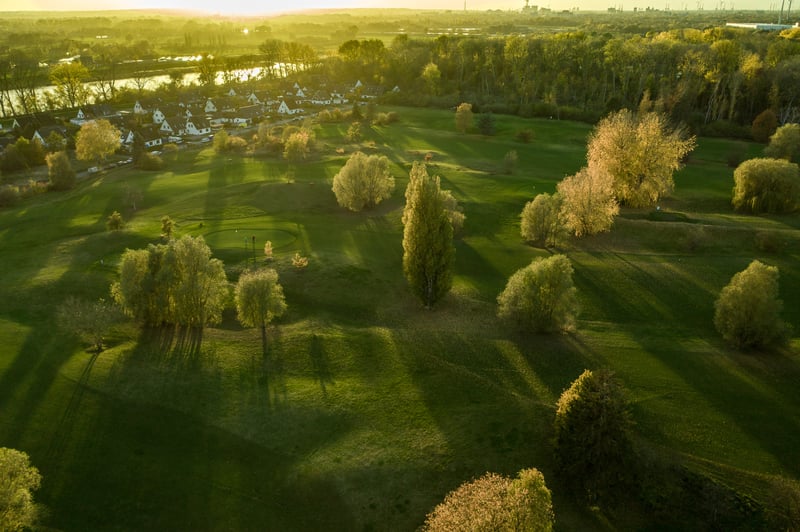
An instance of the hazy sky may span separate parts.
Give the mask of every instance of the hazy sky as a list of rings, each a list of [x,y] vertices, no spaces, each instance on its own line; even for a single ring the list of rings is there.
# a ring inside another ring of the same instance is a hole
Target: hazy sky
[[[381,7],[441,9],[463,9],[465,0],[255,0],[0,0],[0,11],[128,9],[173,9],[196,10],[214,14],[264,14],[311,9]],[[635,7],[643,8],[649,6],[662,10],[668,4],[674,11],[684,8],[695,9],[699,0],[530,0],[530,4],[559,9],[567,9],[577,6],[584,10],[604,10],[610,6],[622,6],[626,10],[631,10]],[[467,0],[467,8],[471,10],[501,9],[505,10],[522,8],[525,0]],[[780,8],[780,0],[727,0],[726,5],[738,9],[761,9]],[[721,0],[700,0],[706,10],[715,9]]]

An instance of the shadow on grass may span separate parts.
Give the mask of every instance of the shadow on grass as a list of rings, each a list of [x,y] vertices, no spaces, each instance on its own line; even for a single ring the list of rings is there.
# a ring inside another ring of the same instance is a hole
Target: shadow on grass
[[[676,338],[652,330],[638,330],[631,333],[645,352],[655,357],[668,367],[720,414],[782,466],[784,475],[800,476],[800,464],[797,460],[797,436],[800,432],[800,419],[796,414],[800,407],[800,397],[796,392],[796,383],[800,376],[800,366],[796,357],[781,353],[744,353],[728,352],[716,353],[698,349]],[[720,460],[724,463],[725,459],[712,457]]]
[[[333,385],[334,381],[330,366],[330,362],[323,342],[315,333],[311,339],[311,343],[309,348],[309,352],[312,368],[316,379],[319,383],[323,396],[327,399],[327,385]]]

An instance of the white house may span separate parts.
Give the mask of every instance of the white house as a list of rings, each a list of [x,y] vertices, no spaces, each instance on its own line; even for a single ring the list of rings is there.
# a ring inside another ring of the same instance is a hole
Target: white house
[[[218,111],[217,107],[213,101],[214,100],[208,99],[205,104],[204,111],[206,113],[214,113]]]
[[[251,92],[247,98],[248,103],[252,105],[258,105],[262,104],[262,103],[254,92]]]
[[[161,123],[160,132],[170,135],[179,136],[185,134],[185,129],[186,119],[176,116],[165,118]]]
[[[211,133],[211,126],[208,120],[204,118],[200,117],[194,117],[187,119],[185,127],[185,135],[205,135]]]
[[[300,109],[290,109],[285,101],[281,101],[281,102],[277,110],[277,114],[288,115],[293,115],[297,113],[302,112]]]
[[[235,97],[237,94],[234,88],[230,88],[230,89],[227,93],[228,96],[231,97]]]
[[[158,124],[162,124],[166,117],[164,113],[158,108],[156,108],[153,113],[153,123]]]
[[[332,103],[332,99],[330,95],[326,95],[323,91],[317,91],[309,100],[311,104],[316,105],[329,105]]]
[[[134,105],[134,109],[133,110],[134,114],[141,115],[147,114],[148,110],[143,106],[139,100],[137,100]]]

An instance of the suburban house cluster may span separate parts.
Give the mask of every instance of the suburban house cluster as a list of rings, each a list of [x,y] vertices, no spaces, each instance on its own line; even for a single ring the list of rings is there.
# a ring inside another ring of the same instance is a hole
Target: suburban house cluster
[[[316,89],[287,81],[275,91],[253,90],[241,95],[233,87],[219,97],[203,97],[199,91],[183,93],[178,101],[166,101],[162,98],[141,99],[136,101],[133,108],[120,111],[108,104],[94,104],[78,108],[67,123],[48,112],[19,116],[0,122],[0,150],[20,136],[39,141],[45,146],[59,138],[65,139],[87,121],[103,119],[113,123],[121,132],[121,144],[132,148],[136,134],[140,135],[146,148],[154,149],[166,143],[208,139],[213,131],[222,128],[245,128],[253,126],[265,119],[280,121],[327,107],[367,101],[378,97],[385,91],[382,87],[364,84],[359,81],[349,87],[326,88],[322,83]],[[397,86],[391,91],[399,92]]]

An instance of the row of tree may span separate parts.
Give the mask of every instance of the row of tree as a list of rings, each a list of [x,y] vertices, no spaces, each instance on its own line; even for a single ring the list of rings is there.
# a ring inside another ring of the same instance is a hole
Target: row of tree
[[[773,107],[782,124],[797,119],[800,81],[800,44],[795,33],[782,34],[727,28],[711,28],[706,30],[685,29],[651,33],[645,36],[577,32],[498,37],[444,35],[432,40],[399,36],[386,48],[379,42],[363,41],[341,45],[338,55],[326,64],[328,75],[334,79],[357,72],[374,82],[407,87],[409,79],[419,78],[412,94],[421,91],[434,99],[446,96],[450,106],[464,100],[497,109],[524,114],[557,114],[559,108],[578,110],[577,116],[594,117],[625,107],[634,108],[646,92],[671,117],[696,125],[722,120],[730,120],[747,125],[767,107]]]

